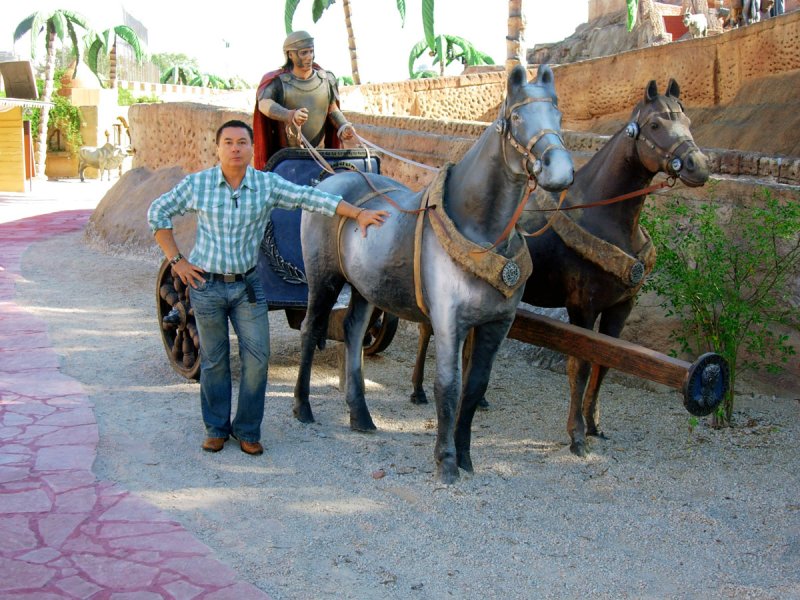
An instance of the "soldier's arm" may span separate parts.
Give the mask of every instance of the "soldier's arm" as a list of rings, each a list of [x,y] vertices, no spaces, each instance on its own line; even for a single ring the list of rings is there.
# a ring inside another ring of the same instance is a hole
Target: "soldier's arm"
[[[340,99],[338,89],[338,84],[334,75],[330,72],[326,72],[326,76],[330,87],[330,93],[331,101],[328,108],[328,117],[336,128],[338,137],[343,140],[349,140],[353,138],[355,134],[355,130],[352,124],[348,121],[339,108]]]
[[[300,127],[309,117],[305,108],[293,110],[286,108],[279,103],[279,95],[277,87],[280,83],[277,79],[264,88],[259,98],[258,105],[259,111],[274,120],[287,123],[292,123]]]

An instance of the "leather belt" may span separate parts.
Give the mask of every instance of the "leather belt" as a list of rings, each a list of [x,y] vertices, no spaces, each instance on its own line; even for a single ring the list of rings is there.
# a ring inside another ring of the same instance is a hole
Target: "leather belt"
[[[255,271],[255,266],[242,274],[224,273],[207,273],[207,277],[209,281],[218,281],[226,283],[231,283],[244,281],[246,276],[249,275]]]

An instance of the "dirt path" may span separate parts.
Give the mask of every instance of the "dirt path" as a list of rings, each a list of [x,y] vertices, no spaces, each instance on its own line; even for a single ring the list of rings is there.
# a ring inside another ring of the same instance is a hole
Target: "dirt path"
[[[272,353],[269,394],[262,436],[268,451],[260,459],[246,456],[233,444],[215,456],[202,452],[198,385],[181,380],[168,366],[156,324],[153,287],[157,264],[150,259],[110,256],[84,246],[79,235],[67,235],[33,246],[25,256],[17,300],[47,321],[65,372],[83,383],[94,402],[100,435],[95,471],[167,511],[248,580],[278,599],[338,598],[800,598],[800,402],[793,398],[740,397],[737,430],[714,431],[701,424],[691,432],[678,393],[610,385],[605,388],[603,423],[610,440],[596,443],[590,459],[580,461],[569,453],[565,431],[567,383],[562,375],[529,367],[530,348],[511,341],[503,346],[488,392],[491,409],[476,416],[473,439],[475,474],[446,489],[432,481],[435,408],[411,406],[407,400],[417,330],[404,324],[387,352],[367,362],[368,401],[379,430],[374,436],[351,433],[337,381],[336,343],[317,356],[312,403],[318,423],[304,427],[290,416],[300,335],[287,327],[282,313],[271,313]],[[371,475],[381,468],[387,475],[379,480]]]

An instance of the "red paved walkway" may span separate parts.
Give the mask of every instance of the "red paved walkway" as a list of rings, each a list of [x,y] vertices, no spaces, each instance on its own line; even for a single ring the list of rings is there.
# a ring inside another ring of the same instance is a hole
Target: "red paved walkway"
[[[75,598],[145,600],[164,598],[195,599],[252,599],[268,597],[252,585],[239,581],[235,572],[214,558],[212,551],[165,514],[111,482],[98,481],[92,471],[99,434],[92,404],[80,383],[60,372],[57,357],[50,344],[45,323],[14,304],[15,280],[19,277],[21,255],[31,243],[83,228],[92,210],[76,210],[53,213],[6,222],[0,217],[0,598],[48,600]],[[0,198],[0,212],[14,199]]]

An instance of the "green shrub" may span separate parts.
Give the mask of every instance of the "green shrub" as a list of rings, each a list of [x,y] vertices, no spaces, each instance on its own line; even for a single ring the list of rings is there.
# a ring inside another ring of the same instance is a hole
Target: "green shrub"
[[[128,106],[139,103],[159,103],[163,101],[157,95],[147,96],[141,96],[135,97],[131,91],[125,88],[118,88],[118,104],[121,106]]]
[[[730,364],[730,388],[715,417],[715,425],[731,425],[737,374],[749,370],[765,369],[775,373],[795,352],[786,335],[776,331],[776,327],[799,327],[798,307],[792,304],[792,289],[800,268],[800,201],[780,202],[764,187],[755,195],[752,207],[737,201],[729,218],[723,220],[720,204],[713,202],[714,190],[712,186],[709,203],[693,208],[678,201],[671,201],[662,207],[649,205],[641,220],[649,230],[658,250],[657,264],[646,287],[661,295],[668,316],[676,316],[682,325],[670,335],[680,346],[680,351],[696,355],[709,351],[718,352]]]
[[[67,97],[61,96],[58,92],[61,88],[61,78],[65,69],[56,69],[54,77],[54,87],[52,99],[53,105],[50,109],[48,120],[48,141],[50,137],[50,132],[57,129],[64,137],[64,147],[69,153],[74,153],[84,144],[80,131],[82,119],[80,111]],[[41,108],[26,108],[23,112],[23,120],[31,120],[31,132],[38,132],[41,113]],[[40,98],[43,94],[44,80],[38,78],[36,82]]]

